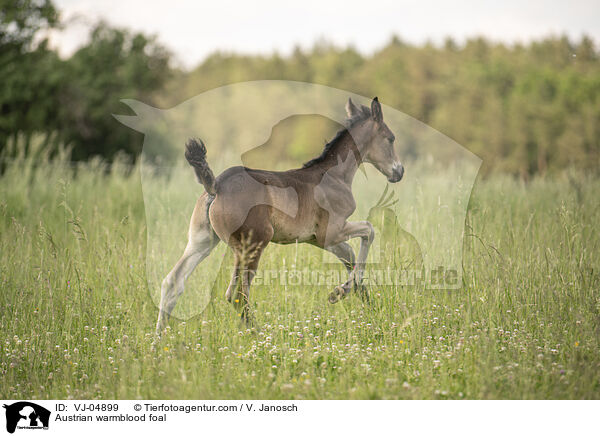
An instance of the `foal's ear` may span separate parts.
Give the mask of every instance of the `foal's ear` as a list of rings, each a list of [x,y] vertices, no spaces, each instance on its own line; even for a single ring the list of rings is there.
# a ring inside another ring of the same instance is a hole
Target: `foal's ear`
[[[353,118],[354,116],[359,114],[360,110],[357,106],[355,106],[351,99],[350,97],[345,107],[348,118]]]
[[[372,102],[371,105],[371,111],[373,119],[378,122],[382,122],[383,118],[381,106],[378,100],[378,97],[375,97]]]

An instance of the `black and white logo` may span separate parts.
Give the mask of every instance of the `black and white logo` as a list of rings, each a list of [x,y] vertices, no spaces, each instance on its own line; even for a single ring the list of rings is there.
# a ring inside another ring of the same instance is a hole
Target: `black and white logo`
[[[6,430],[10,433],[14,433],[16,429],[48,429],[50,416],[51,412],[43,407],[31,402],[22,401],[7,405],[2,405],[6,410]]]

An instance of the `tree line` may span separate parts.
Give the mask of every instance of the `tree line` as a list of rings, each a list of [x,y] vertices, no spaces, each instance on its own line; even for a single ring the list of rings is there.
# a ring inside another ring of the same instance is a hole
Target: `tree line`
[[[49,0],[0,0],[0,150],[18,142],[26,149],[34,138],[43,140],[46,147],[55,148],[62,146],[70,147],[73,160],[83,160],[97,155],[110,160],[120,153],[135,157],[140,151],[143,138],[137,133],[120,125],[111,114],[123,112],[122,98],[134,98],[151,102],[154,95],[164,87],[172,72],[169,64],[171,54],[151,37],[110,26],[100,21],[91,30],[88,42],[67,59],[61,59],[56,52],[48,47],[48,40],[37,38],[42,32],[60,24],[58,11]]]
[[[67,59],[62,59],[43,42],[33,47],[34,35],[41,29],[56,25],[59,15],[48,0],[0,0],[4,12],[0,16],[0,105],[1,109],[0,148],[17,139],[43,134],[50,147],[60,143],[72,147],[73,159],[86,159],[97,154],[109,160],[121,152],[135,158],[139,153],[142,141],[141,135],[120,124],[110,115],[128,110],[118,102],[122,98],[134,98],[162,107],[170,107],[211,88],[246,80],[279,79],[313,82],[347,90],[367,96],[377,95],[385,103],[414,117],[445,134],[483,158],[485,171],[500,171],[522,176],[555,171],[570,167],[597,171],[600,161],[600,69],[599,54],[592,40],[584,36],[577,41],[559,35],[524,44],[507,45],[476,37],[460,45],[449,38],[441,45],[412,45],[394,37],[382,48],[365,57],[352,47],[341,48],[320,42],[309,49],[296,48],[290,55],[253,56],[216,52],[189,72],[171,67],[172,54],[151,37],[99,24],[92,31],[89,42]],[[28,19],[19,18],[19,13],[28,9]]]

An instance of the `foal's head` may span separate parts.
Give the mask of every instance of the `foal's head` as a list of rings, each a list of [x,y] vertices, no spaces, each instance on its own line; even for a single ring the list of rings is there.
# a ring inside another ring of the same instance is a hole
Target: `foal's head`
[[[371,110],[363,105],[357,106],[349,99],[346,105],[346,109],[350,123],[350,131],[360,151],[362,161],[370,163],[376,167],[379,171],[387,177],[389,182],[395,183],[401,180],[404,173],[404,169],[394,149],[393,144],[395,140],[395,136],[383,120],[382,108],[376,96],[371,103]]]

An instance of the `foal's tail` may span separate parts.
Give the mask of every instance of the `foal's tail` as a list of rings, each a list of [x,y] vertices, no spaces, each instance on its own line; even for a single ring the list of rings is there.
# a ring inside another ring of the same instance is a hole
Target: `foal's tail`
[[[194,169],[198,182],[204,185],[207,193],[211,195],[216,195],[215,181],[215,177],[206,160],[206,148],[204,144],[201,140],[194,139],[190,139],[186,144],[185,158]]]

